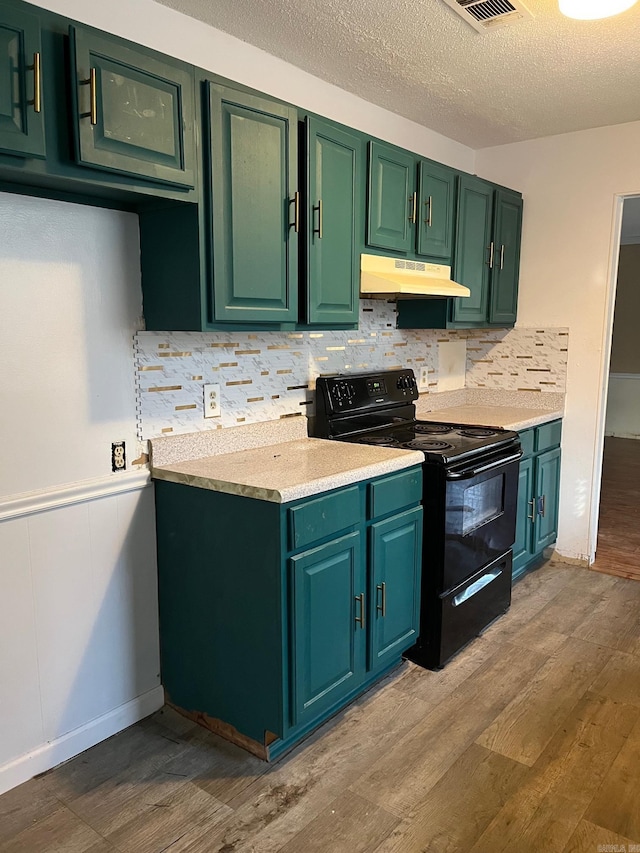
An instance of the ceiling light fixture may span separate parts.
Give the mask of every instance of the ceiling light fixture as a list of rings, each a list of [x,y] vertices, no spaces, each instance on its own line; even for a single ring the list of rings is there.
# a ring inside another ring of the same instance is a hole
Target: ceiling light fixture
[[[620,14],[633,6],[638,0],[559,0],[559,8],[561,13],[568,17],[581,20],[591,20],[604,18]]]

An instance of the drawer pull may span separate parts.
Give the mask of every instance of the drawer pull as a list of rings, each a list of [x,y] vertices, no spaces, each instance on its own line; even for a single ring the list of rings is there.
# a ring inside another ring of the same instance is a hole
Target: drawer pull
[[[502,569],[498,569],[486,574],[473,583],[462,592],[455,596],[452,603],[454,607],[459,606],[468,600],[497,578],[502,574]]]
[[[541,517],[545,517],[546,509],[546,495],[543,495],[538,498],[538,515]]]
[[[90,111],[87,113],[83,113],[79,116],[83,118],[89,117],[91,125],[93,126],[97,125],[97,98],[96,75],[96,67],[90,67],[90,75],[88,79],[79,81],[81,85],[89,85],[90,89]]]
[[[432,227],[432,207],[433,205],[432,200],[432,196],[429,196],[427,201],[425,202],[425,206],[428,206],[428,215],[424,222],[427,227]]]
[[[527,517],[532,523],[535,519],[535,513],[534,509],[535,501],[533,498],[532,500],[528,501],[528,506],[529,506],[531,510],[531,514],[528,514]]]
[[[489,252],[489,259],[487,263],[490,269],[492,269],[494,265],[494,242],[492,241],[487,249]]]
[[[361,630],[365,628],[365,596],[364,592],[359,595],[355,597],[355,601],[359,603],[360,615],[355,615],[355,623],[360,625]]]
[[[408,200],[411,205],[411,212],[409,216],[409,222],[415,224],[417,220],[417,193],[415,192],[410,196],[409,196]]]
[[[376,610],[380,613],[383,618],[386,616],[386,582],[381,582],[383,583],[378,584],[376,588],[381,594],[381,603],[376,605]]]
[[[318,199],[318,206],[313,205],[312,210],[315,214],[316,210],[318,214],[318,226],[316,229],[314,226],[312,233],[318,235],[318,239],[322,239],[323,235],[323,216],[322,199]]]

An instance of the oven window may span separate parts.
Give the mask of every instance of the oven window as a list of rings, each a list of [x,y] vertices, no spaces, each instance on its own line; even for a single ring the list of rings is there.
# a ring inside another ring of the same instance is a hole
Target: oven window
[[[504,510],[504,474],[500,474],[468,487],[464,490],[463,501],[462,526],[462,535],[465,536],[485,524],[500,516]]]

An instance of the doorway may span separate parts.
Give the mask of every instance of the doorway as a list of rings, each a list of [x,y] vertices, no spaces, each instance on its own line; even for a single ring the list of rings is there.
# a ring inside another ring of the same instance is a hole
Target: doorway
[[[638,343],[638,329],[640,325],[640,196],[624,199],[622,213],[611,339],[611,353],[608,372],[602,462],[602,475],[595,561],[591,569],[640,581],[640,347]]]

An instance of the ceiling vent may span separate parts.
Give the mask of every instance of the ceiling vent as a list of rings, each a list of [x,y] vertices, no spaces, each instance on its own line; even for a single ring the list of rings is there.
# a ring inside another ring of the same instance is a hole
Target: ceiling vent
[[[478,32],[483,32],[497,27],[515,24],[524,19],[531,19],[533,16],[520,0],[443,0],[449,6]]]

